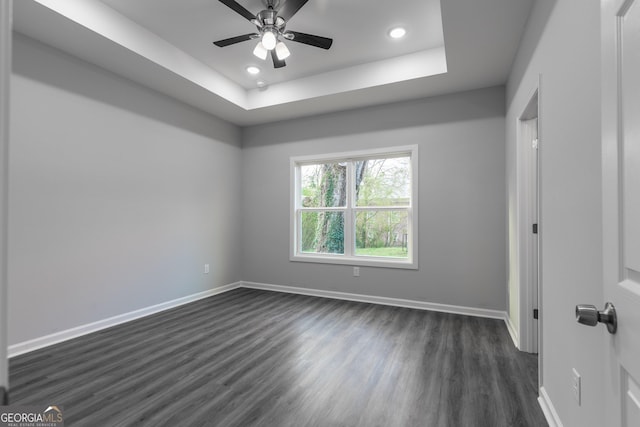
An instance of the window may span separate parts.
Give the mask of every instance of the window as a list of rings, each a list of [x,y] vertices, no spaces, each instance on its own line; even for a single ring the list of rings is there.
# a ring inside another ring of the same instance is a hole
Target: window
[[[379,150],[291,158],[292,191],[291,226],[291,261],[298,261],[403,268],[417,268],[417,225],[413,219],[417,217],[417,145]]]

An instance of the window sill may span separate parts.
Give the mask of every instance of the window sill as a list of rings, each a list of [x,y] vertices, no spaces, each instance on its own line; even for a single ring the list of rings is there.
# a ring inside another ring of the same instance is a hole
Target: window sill
[[[369,257],[363,256],[351,257],[340,255],[323,255],[321,256],[309,254],[310,255],[294,255],[290,257],[290,261],[297,262],[317,263],[341,265],[362,266],[385,268],[409,269],[418,270],[418,263],[403,259],[388,259],[377,257]]]

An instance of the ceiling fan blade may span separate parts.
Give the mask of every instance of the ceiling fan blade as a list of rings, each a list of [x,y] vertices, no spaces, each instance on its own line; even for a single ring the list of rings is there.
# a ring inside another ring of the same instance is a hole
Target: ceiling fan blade
[[[235,44],[241,42],[246,41],[257,38],[260,36],[256,33],[249,33],[251,34],[247,34],[234,37],[213,42],[216,46],[220,47],[224,47]]]
[[[274,68],[281,68],[285,66],[286,66],[286,62],[284,60],[280,60],[277,56],[277,55],[274,48],[272,51],[271,49],[271,55],[273,62]]]
[[[293,38],[286,37],[293,41],[313,46],[324,49],[329,49],[333,43],[333,39],[314,35],[292,31],[286,31],[285,36],[289,34],[293,35]]]
[[[234,0],[218,0],[245,18],[250,21],[256,19],[256,16],[250,12],[241,5]]]
[[[297,13],[300,8],[306,4],[308,0],[286,0],[283,5],[278,11],[278,15],[287,21],[294,15]]]

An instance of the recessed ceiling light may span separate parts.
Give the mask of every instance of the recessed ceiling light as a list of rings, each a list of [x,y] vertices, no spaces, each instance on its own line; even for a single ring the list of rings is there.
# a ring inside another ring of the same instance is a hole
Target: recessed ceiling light
[[[258,67],[254,66],[248,66],[246,69],[246,70],[249,74],[256,75],[260,73],[260,69]]]
[[[260,88],[264,88],[266,86],[266,82],[262,80],[258,80],[256,83],[257,87]]]
[[[405,36],[406,34],[406,30],[402,27],[395,27],[389,31],[389,36],[394,39],[399,39]]]

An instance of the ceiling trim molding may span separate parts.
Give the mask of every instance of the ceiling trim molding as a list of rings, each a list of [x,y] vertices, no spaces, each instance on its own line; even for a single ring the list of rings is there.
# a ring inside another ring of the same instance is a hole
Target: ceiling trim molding
[[[249,109],[262,108],[292,102],[364,89],[447,73],[446,55],[444,46],[439,48],[432,49],[388,59],[341,69],[291,81],[281,83],[264,88],[250,90],[248,96],[248,103]]]

